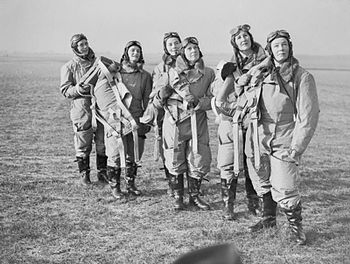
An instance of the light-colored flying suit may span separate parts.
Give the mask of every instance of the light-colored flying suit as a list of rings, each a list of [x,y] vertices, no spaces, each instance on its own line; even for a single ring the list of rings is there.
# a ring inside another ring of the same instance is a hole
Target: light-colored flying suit
[[[191,94],[199,100],[198,105],[193,109],[188,109],[185,107],[186,103],[180,95],[174,92],[164,105],[156,95],[153,102],[158,109],[164,107],[165,113],[162,130],[163,132],[163,145],[165,160],[165,165],[171,175],[179,175],[188,172],[189,177],[200,179],[210,171],[211,155],[209,144],[209,135],[206,111],[211,109],[210,101],[212,97],[210,86],[216,76],[211,68],[205,67],[202,60],[193,68],[190,70],[183,60],[180,55],[177,59],[175,68],[169,70],[170,84],[175,90],[180,89],[185,86]],[[197,138],[193,139],[194,129],[196,130]],[[195,110],[195,120],[191,116]],[[194,122],[197,124],[193,126]]]
[[[220,113],[217,122],[219,123],[218,130],[218,138],[219,142],[218,147],[217,162],[217,166],[220,170],[220,174],[221,178],[226,180],[230,183],[233,178],[237,177],[234,172],[234,143],[232,117],[234,113],[236,108],[238,94],[235,91],[234,87],[232,87],[232,92],[228,96],[227,100],[224,107],[232,114],[231,116]],[[235,78],[239,78],[243,72],[247,72],[254,66],[258,64],[266,58],[265,52],[259,44],[258,52],[249,57],[247,61],[243,65],[242,71],[237,68],[234,74]],[[224,65],[218,65],[216,77],[212,87],[213,93],[216,97],[218,90],[222,88],[224,82],[221,76],[221,67]]]
[[[299,176],[298,167],[298,162],[308,145],[313,135],[317,125],[319,117],[319,107],[315,81],[311,74],[298,65],[298,63],[294,58],[293,67],[294,70],[290,67],[281,71],[283,86],[279,85],[276,76],[273,72],[266,77],[256,91],[258,99],[258,108],[260,117],[258,121],[258,130],[260,158],[260,168],[254,168],[254,147],[251,135],[252,127],[249,127],[247,133],[247,143],[245,147],[249,172],[255,189],[260,197],[271,190],[273,199],[280,204],[281,207],[287,209],[295,207],[300,202],[300,196],[297,185]],[[292,158],[289,154],[291,150],[295,150],[297,154],[297,158]],[[290,77],[294,71],[294,78]]]
[[[97,127],[95,132],[92,126],[91,96],[84,97],[79,94],[76,86],[78,85],[81,78],[89,69],[94,63],[86,60],[85,60],[75,55],[74,58],[61,67],[61,77],[60,92],[67,98],[72,99],[71,104],[70,117],[73,123],[74,135],[74,144],[76,153],[76,157],[80,157],[84,158],[90,155],[93,139],[95,142],[97,155],[105,156],[104,133],[103,125],[97,122]]]

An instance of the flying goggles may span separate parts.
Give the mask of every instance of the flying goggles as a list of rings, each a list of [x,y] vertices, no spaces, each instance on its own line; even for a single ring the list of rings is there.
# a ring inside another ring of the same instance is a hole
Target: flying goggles
[[[199,44],[199,42],[197,38],[193,37],[188,37],[184,39],[183,42],[183,47],[185,47],[189,44],[193,44],[198,46]]]
[[[236,36],[239,32],[240,31],[246,31],[246,32],[250,30],[251,26],[250,28],[250,25],[246,24],[242,24],[244,25],[240,25],[234,28],[230,31],[231,36]]]
[[[285,30],[278,30],[271,32],[267,37],[267,42],[270,43],[275,39],[279,37],[282,37],[287,39],[290,40],[290,34]]]

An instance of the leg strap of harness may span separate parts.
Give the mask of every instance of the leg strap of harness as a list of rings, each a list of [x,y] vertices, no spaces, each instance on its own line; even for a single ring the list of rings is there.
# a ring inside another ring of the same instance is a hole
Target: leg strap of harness
[[[175,151],[177,151],[179,147],[179,131],[177,125],[173,125],[174,133],[174,148],[173,148],[171,160],[174,162],[172,163],[177,163],[178,161],[177,159],[177,155],[175,155]]]
[[[253,136],[254,154],[254,166],[256,170],[259,170],[260,166],[260,151],[259,144],[258,125],[258,121],[256,108],[255,110],[252,114],[251,119],[253,131]]]
[[[233,118],[233,126],[232,124],[233,130],[232,129],[233,135],[234,155],[234,173],[237,178],[240,172],[243,168],[243,141],[243,137],[241,125],[238,121],[240,117],[241,111],[237,109]]]
[[[139,147],[138,134],[137,130],[132,130],[133,139],[134,143],[134,151],[135,163],[139,163],[140,159],[139,156]]]
[[[197,126],[196,113],[197,112],[193,111],[191,113],[191,121],[192,139],[192,146],[193,152],[194,154],[198,154],[198,135]]]
[[[158,162],[160,154],[159,145],[161,138],[159,134],[158,118],[158,111],[155,111],[155,115],[153,123],[154,125],[154,133],[155,137],[154,144],[154,160]]]
[[[97,120],[96,113],[96,100],[94,96],[92,96],[91,101],[92,103],[90,107],[92,114],[92,127],[93,131],[96,131],[97,129],[97,122],[96,118]]]
[[[120,164],[121,168],[126,168],[126,159],[124,146],[123,141],[121,137],[117,137],[119,138],[116,138],[118,145],[118,149],[120,157]]]

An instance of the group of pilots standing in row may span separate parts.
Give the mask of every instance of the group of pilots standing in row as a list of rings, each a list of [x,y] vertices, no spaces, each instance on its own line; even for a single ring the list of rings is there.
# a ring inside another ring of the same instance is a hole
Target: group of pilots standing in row
[[[145,135],[150,129],[148,122],[143,122],[149,113],[149,109],[155,113],[151,122],[159,139],[160,145],[159,151],[169,185],[169,193],[174,199],[175,210],[184,210],[184,176],[188,181],[189,204],[203,210],[209,210],[210,206],[201,196],[201,181],[210,170],[211,158],[207,117],[207,111],[212,109],[217,114],[218,130],[218,144],[217,163],[220,170],[222,199],[224,204],[223,219],[235,220],[234,207],[238,175],[244,174],[249,212],[259,216],[260,220],[249,228],[253,232],[276,226],[276,212],[277,204],[286,215],[295,241],[301,245],[306,244],[306,238],[302,225],[302,206],[297,184],[299,176],[298,165],[301,156],[310,142],[318,123],[319,109],[316,87],[313,76],[299,65],[293,54],[292,39],[286,30],[277,30],[268,35],[265,49],[253,39],[249,25],[243,24],[230,30],[230,42],[233,48],[232,60],[220,62],[215,73],[213,69],[205,66],[198,39],[189,36],[182,41],[177,32],[166,33],[163,40],[164,52],[161,62],[155,68],[152,75],[143,69],[144,62],[142,46],[138,41],[131,41],[126,44],[120,63],[102,57],[97,59],[84,34],[76,34],[71,39],[71,47],[75,56],[62,67],[60,90],[65,97],[72,99],[70,116],[73,123],[76,157],[82,183],[90,184],[90,163],[89,159],[93,140],[96,146],[97,177],[99,181],[108,182],[115,198],[119,199],[125,194],[120,187],[122,170],[125,166],[126,189],[129,194],[138,196],[142,193],[135,186],[138,164],[144,150]]]

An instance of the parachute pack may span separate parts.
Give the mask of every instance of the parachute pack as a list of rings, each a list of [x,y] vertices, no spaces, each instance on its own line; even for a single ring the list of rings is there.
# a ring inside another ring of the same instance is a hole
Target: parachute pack
[[[121,168],[126,166],[124,145],[122,139],[127,134],[132,133],[134,142],[134,151],[135,161],[139,163],[138,138],[137,130],[138,126],[132,115],[128,109],[131,103],[132,97],[125,85],[123,84],[120,72],[120,65],[116,62],[108,58],[100,56],[102,57],[97,58],[94,64],[82,78],[81,83],[91,86],[91,93],[93,101],[92,106],[93,119],[97,120],[103,124],[108,136],[114,136],[118,144],[118,150],[120,154]]]

